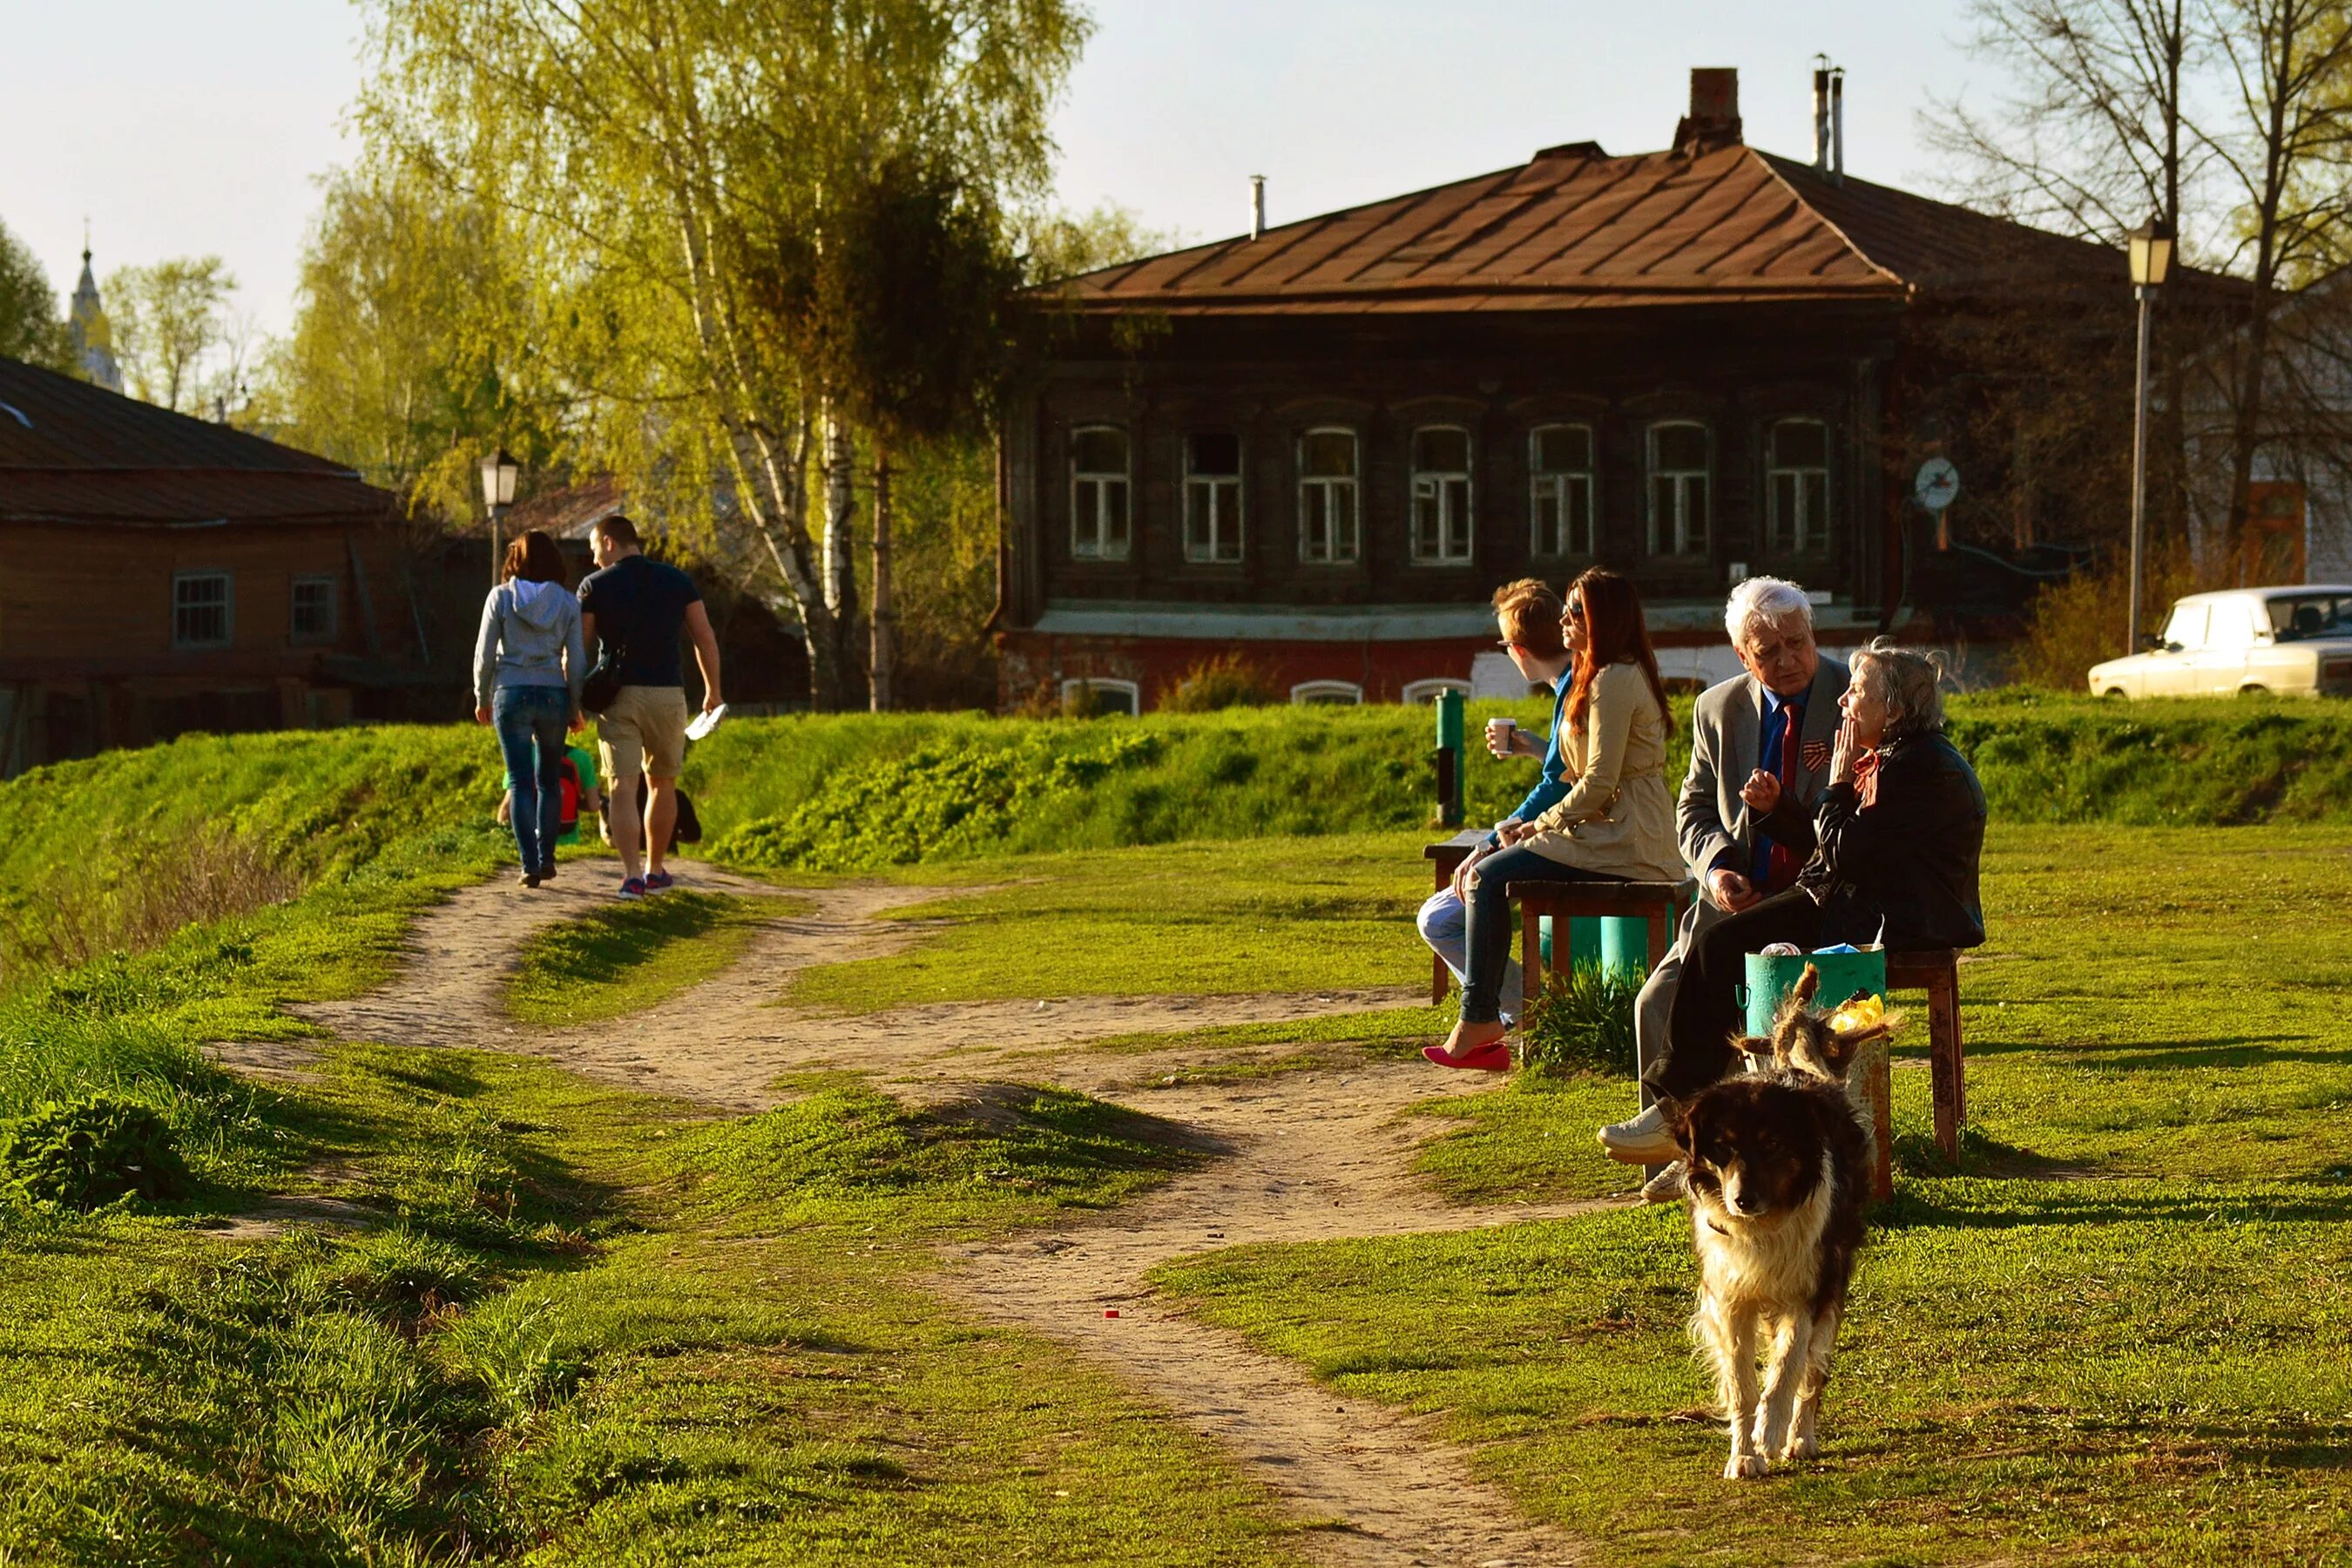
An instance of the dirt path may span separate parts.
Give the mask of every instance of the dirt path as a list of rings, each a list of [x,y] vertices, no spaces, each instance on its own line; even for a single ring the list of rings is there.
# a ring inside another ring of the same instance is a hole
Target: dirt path
[[[496,1049],[543,1057],[591,1077],[743,1110],[776,1104],[778,1075],[824,1067],[866,1070],[918,1100],[986,1100],[996,1084],[1048,1082],[1097,1093],[1185,1125],[1218,1152],[1201,1168],[1098,1222],[946,1253],[938,1288],[989,1318],[1041,1332],[1108,1365],[1194,1430],[1209,1435],[1303,1516],[1330,1525],[1300,1537],[1307,1554],[1332,1565],[1549,1565],[1577,1560],[1573,1543],[1523,1520],[1501,1492],[1472,1479],[1466,1456],[1434,1437],[1430,1422],[1321,1388],[1299,1368],[1175,1311],[1141,1282],[1161,1262],[1234,1245],[1446,1231],[1591,1211],[1602,1204],[1475,1209],[1446,1205],[1409,1174],[1414,1147],[1436,1124],[1400,1114],[1422,1100],[1492,1087],[1484,1075],[1440,1074],[1418,1063],[1379,1062],[1213,1086],[1187,1081],[1185,1068],[1234,1060],[1234,1050],[1060,1051],[1098,1038],[1412,1005],[1418,988],[1286,995],[1088,998],[931,1005],[846,1018],[775,1005],[794,968],[889,952],[919,939],[922,928],[872,919],[893,907],[938,896],[935,889],[853,886],[816,893],[813,911],[762,921],[741,961],[654,1015],[569,1029],[533,1029],[506,1016],[501,991],[520,946],[535,931],[603,904],[605,879],[582,875],[531,892],[498,883],[467,889],[415,923],[413,959],[392,983],[363,998],[296,1009],[340,1037]],[[224,1047],[222,1058],[249,1071],[299,1073],[309,1054],[299,1046]],[[681,879],[697,888],[752,895],[773,889],[696,866]]]

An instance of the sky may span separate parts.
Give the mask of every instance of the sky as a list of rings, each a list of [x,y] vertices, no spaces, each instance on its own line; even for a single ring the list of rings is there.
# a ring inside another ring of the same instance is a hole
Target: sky
[[[1522,163],[1540,146],[1594,139],[1612,153],[1654,150],[1669,143],[1693,65],[1738,67],[1748,141],[1779,153],[1810,156],[1810,59],[1822,50],[1847,68],[1847,168],[1860,177],[1933,190],[1935,163],[1919,141],[1915,111],[1931,98],[1986,99],[2000,83],[1960,48],[1966,0],[1779,0],[1767,6],[1747,0],[1094,0],[1097,30],[1056,118],[1060,201],[1079,210],[1112,200],[1152,228],[1209,240],[1246,227],[1249,175],[1267,176],[1269,221],[1278,223]],[[86,216],[99,271],[178,256],[220,254],[241,284],[237,303],[268,332],[289,326],[300,247],[320,200],[319,176],[356,154],[342,121],[361,82],[360,13],[341,0],[0,0],[0,220],[36,251],[63,301],[77,279]]]

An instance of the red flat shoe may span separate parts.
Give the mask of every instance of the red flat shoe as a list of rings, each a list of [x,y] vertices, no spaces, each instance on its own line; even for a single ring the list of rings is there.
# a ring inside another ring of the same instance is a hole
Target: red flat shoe
[[[1438,1066],[1452,1068],[1503,1072],[1509,1070],[1510,1060],[1507,1038],[1499,1038],[1473,1049],[1458,1058],[1448,1057],[1443,1046],[1424,1046],[1423,1053],[1427,1059]]]

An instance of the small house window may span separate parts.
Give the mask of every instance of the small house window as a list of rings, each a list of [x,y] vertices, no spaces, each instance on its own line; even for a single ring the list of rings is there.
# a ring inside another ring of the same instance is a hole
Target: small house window
[[[289,640],[298,644],[314,645],[334,643],[338,634],[338,582],[332,576],[310,576],[292,579],[289,620]]]
[[[233,610],[232,579],[227,573],[189,572],[174,574],[172,637],[173,648],[189,649],[225,647],[232,641]]]
[[[1076,428],[1072,437],[1072,554],[1081,560],[1125,560],[1129,552],[1129,446],[1127,432],[1116,426],[1098,426]]]
[[[1060,684],[1064,710],[1079,716],[1118,715],[1133,717],[1139,712],[1139,687],[1136,681],[1113,679],[1068,679]]]
[[[1300,440],[1299,526],[1301,560],[1309,563],[1347,563],[1359,559],[1358,447],[1355,432],[1346,429],[1310,429]]]
[[[1465,563],[1472,559],[1471,510],[1472,485],[1470,437],[1465,430],[1453,426],[1429,426],[1414,430],[1412,440],[1412,558],[1419,563]]]
[[[1363,700],[1361,685],[1342,680],[1324,679],[1297,683],[1291,688],[1290,700],[1294,705],[1360,705]]]
[[[1241,447],[1239,437],[1230,433],[1197,433],[1186,437],[1184,553],[1188,563],[1236,563],[1242,559]]]
[[[1768,461],[1768,542],[1776,550],[1800,552],[1825,547],[1828,540],[1828,447],[1826,425],[1812,419],[1785,419],[1774,423],[1769,430]]]
[[[1580,424],[1540,426],[1530,433],[1531,552],[1538,557],[1582,556],[1593,553],[1593,485],[1592,435],[1590,427]]]
[[[1702,554],[1708,549],[1711,509],[1710,484],[1711,457],[1709,433],[1705,426],[1693,422],[1668,422],[1652,426],[1648,432],[1650,489],[1648,543],[1652,554]]]
[[[1402,689],[1401,700],[1405,704],[1433,703],[1444,692],[1450,690],[1467,698],[1471,689],[1471,682],[1454,678],[1431,678],[1407,683]]]

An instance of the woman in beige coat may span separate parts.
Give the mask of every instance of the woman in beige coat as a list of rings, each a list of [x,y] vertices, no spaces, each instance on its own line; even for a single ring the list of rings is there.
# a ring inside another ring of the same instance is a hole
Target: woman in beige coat
[[[1509,825],[1499,832],[1500,845],[1479,859],[1465,879],[1467,971],[1460,1020],[1445,1046],[1426,1047],[1427,1058],[1441,1066],[1501,1071],[1510,1065],[1497,995],[1516,926],[1505,890],[1512,882],[1596,880],[1678,881],[1685,875],[1676,845],[1672,795],[1665,778],[1668,709],[1637,591],[1628,578],[1595,567],[1570,584],[1562,620],[1563,639],[1574,658],[1573,684],[1563,711],[1562,754],[1573,784],[1564,798],[1532,821]]]

